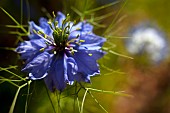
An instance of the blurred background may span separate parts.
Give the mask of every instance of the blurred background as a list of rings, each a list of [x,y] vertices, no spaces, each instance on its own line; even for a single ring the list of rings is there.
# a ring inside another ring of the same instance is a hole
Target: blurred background
[[[28,21],[34,21],[38,24],[38,19],[42,16],[48,18],[53,12],[61,11],[65,14],[69,13],[71,15],[71,19],[76,21],[85,20],[91,23],[94,27],[94,33],[107,38],[107,41],[103,47],[110,49],[104,57],[99,60],[101,74],[92,78],[92,84],[84,84],[88,87],[109,91],[119,91],[134,96],[132,97],[128,97],[121,95],[116,95],[99,92],[92,92],[94,99],[91,95],[87,95],[84,105],[84,113],[102,113],[105,111],[99,106],[99,102],[109,113],[170,113],[170,74],[169,70],[170,66],[169,53],[170,23],[170,17],[169,13],[170,9],[170,2],[167,0],[131,0],[121,1],[113,5],[116,0],[38,0],[0,0],[0,7],[4,8],[14,18],[27,29]],[[18,67],[10,69],[10,71],[24,78],[28,75],[20,71],[24,63],[19,59],[19,55],[13,51],[20,41],[24,40],[28,40],[27,36],[19,36],[17,32],[24,33],[18,28],[14,28],[6,25],[17,25],[0,9],[0,66],[0,92],[0,113],[7,113],[9,110],[17,90],[17,87],[2,79],[4,78],[15,79],[11,73],[10,73],[1,69],[12,65]],[[15,106],[14,113],[23,113],[25,110],[25,103],[28,102],[27,113],[53,113],[54,111],[49,98],[48,93],[50,96],[56,112],[58,108],[61,113],[71,113],[78,112],[78,108],[74,108],[74,96],[69,95],[70,91],[62,92],[65,98],[61,98],[59,107],[57,101],[57,95],[46,90],[43,80],[32,82],[28,93],[28,88],[27,86],[21,89],[18,96]],[[84,93],[83,89],[78,95],[81,103]],[[101,10],[92,11],[92,9],[98,8],[99,6]],[[128,56],[133,57],[133,59],[126,57]],[[22,82],[17,84],[22,86]],[[27,99],[27,94],[30,97]],[[102,8],[103,5],[106,8]]]

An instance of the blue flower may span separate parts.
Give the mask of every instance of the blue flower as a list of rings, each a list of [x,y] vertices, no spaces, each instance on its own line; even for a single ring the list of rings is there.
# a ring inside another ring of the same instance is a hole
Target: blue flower
[[[84,21],[79,23],[75,25],[74,23],[69,21],[69,15],[66,16],[59,11],[58,14],[53,20],[48,20],[44,18],[40,18],[39,22],[39,26],[33,22],[29,22],[30,28],[30,34],[29,36],[30,40],[22,42],[16,49],[17,52],[21,54],[21,58],[26,61],[26,65],[22,70],[29,73],[29,78],[33,80],[44,79],[47,86],[51,91],[58,89],[59,91],[63,91],[67,84],[72,85],[76,81],[81,82],[81,81],[90,83],[90,77],[100,73],[99,66],[97,60],[102,57],[106,53],[101,50],[101,48],[106,39],[102,37],[96,35],[92,32],[93,26],[88,23]]]
[[[126,43],[128,51],[133,54],[140,54],[144,52],[145,54],[145,51],[148,55],[150,59],[153,63],[158,63],[166,57],[168,52],[168,44],[167,44],[165,35],[157,28],[150,26],[152,25],[145,24],[141,24],[133,29],[130,34],[130,38],[127,39],[127,43]]]

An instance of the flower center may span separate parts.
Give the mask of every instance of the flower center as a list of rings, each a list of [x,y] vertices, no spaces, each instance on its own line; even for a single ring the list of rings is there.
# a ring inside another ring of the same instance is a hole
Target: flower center
[[[70,52],[71,54],[75,54],[73,53],[78,51],[73,49],[75,48],[71,46],[70,43],[74,45],[80,45],[82,41],[83,42],[85,41],[83,40],[78,40],[79,35],[76,35],[78,36],[70,40],[68,40],[70,34],[71,28],[73,25],[74,24],[70,22],[70,17],[68,14],[64,20],[63,19],[61,24],[60,20],[56,21],[55,19],[55,15],[53,13],[54,18],[53,20],[49,20],[48,23],[53,32],[52,31],[52,36],[54,37],[51,37],[47,35],[41,31],[36,32],[38,31],[33,30],[34,32],[35,33],[41,37],[45,40],[47,45],[48,45],[47,47],[50,46],[52,46],[53,47],[52,52],[54,52],[54,54],[58,53],[63,52],[66,50]],[[46,46],[45,48],[41,48],[40,51],[44,51],[45,50]]]
[[[56,52],[60,52],[65,50],[65,47],[69,46],[68,45],[68,35],[69,37],[71,27],[70,26],[70,17],[68,14],[67,17],[62,21],[62,25],[60,26],[59,27],[60,22],[58,25],[58,21],[53,20],[53,22],[49,21],[48,23],[53,31],[52,35],[53,35],[55,50]]]

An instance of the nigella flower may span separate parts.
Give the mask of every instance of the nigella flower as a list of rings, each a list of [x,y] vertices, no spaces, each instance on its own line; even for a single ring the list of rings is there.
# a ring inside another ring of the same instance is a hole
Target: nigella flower
[[[127,43],[126,43],[128,51],[133,54],[139,54],[145,52],[147,53],[150,58],[153,62],[157,63],[164,59],[167,55],[168,49],[164,34],[157,28],[154,27],[147,24],[143,24],[134,28],[130,34],[130,38],[128,40],[127,38]]]
[[[100,73],[98,63],[97,65],[97,60],[102,57],[106,53],[100,50],[104,42],[106,41],[105,38],[96,35],[92,32],[93,26],[88,23],[84,21],[79,23],[75,25],[74,23],[69,21],[69,15],[66,16],[60,12],[58,14],[53,20],[48,20],[44,18],[40,18],[39,23],[41,24],[38,26],[33,21],[29,22],[30,28],[30,34],[29,36],[30,40],[22,42],[17,48],[16,51],[21,54],[21,58],[26,60],[26,65],[22,70],[29,73],[29,78],[33,80],[44,79],[45,82],[48,88],[53,92],[55,88],[61,91],[66,87],[66,84],[72,85],[75,81],[82,82],[80,81],[86,82],[90,82],[90,77]]]

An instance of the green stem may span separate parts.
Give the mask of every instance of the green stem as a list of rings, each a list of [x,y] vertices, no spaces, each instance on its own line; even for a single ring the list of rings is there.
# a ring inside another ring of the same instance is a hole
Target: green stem
[[[18,89],[13,100],[12,104],[10,108],[9,113],[13,113],[16,102],[18,95],[21,89],[27,85],[29,84],[27,83],[24,84],[18,87]],[[31,81],[30,82],[31,84]]]
[[[19,78],[24,81],[27,81],[25,79],[12,72],[4,68],[1,68],[0,66],[0,70],[3,70]]]
[[[3,12],[9,16],[9,19],[10,17],[13,21],[15,23],[19,26],[21,26],[21,31],[22,29],[24,33],[25,32],[27,35],[27,32],[22,25],[19,24],[6,10],[5,12],[5,9],[1,8],[3,7],[0,7]]]
[[[88,90],[88,88],[86,88],[86,90],[84,94],[81,106],[81,110],[80,113],[83,113],[83,109],[85,100]]]

